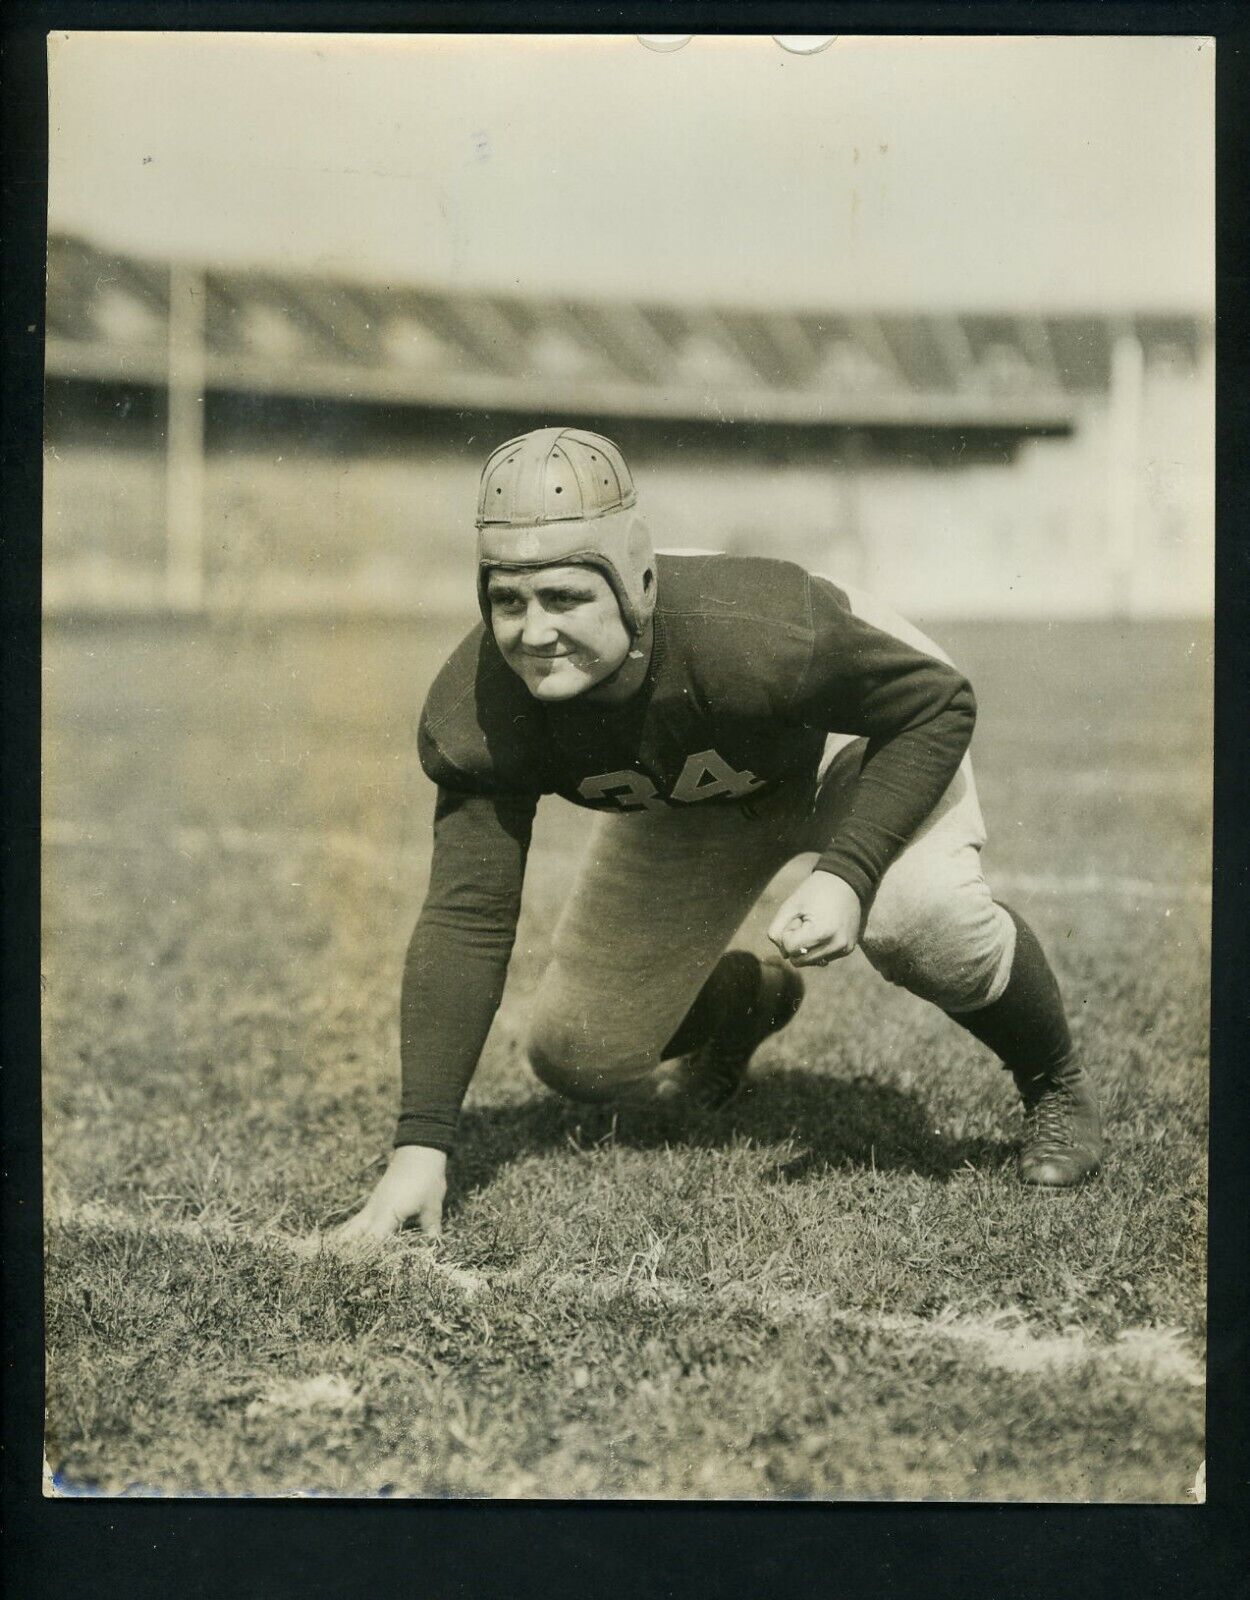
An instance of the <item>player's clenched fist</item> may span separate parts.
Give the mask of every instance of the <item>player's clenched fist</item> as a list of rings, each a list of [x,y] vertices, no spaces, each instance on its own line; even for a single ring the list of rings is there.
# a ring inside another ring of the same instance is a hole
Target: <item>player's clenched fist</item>
[[[440,1236],[443,1204],[446,1188],[446,1153],[424,1146],[403,1145],[393,1151],[387,1169],[358,1213],[333,1231],[330,1238],[336,1243],[365,1242],[384,1239],[398,1231],[406,1222],[415,1217],[424,1233],[432,1237]]]
[[[862,921],[862,908],[858,895],[845,880],[833,874],[816,869],[785,901],[768,929],[768,937],[795,967],[822,965],[845,956],[856,948]]]

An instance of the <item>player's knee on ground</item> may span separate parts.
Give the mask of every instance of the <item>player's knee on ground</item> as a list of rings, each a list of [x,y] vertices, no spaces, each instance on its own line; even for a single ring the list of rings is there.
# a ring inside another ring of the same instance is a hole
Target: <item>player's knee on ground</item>
[[[868,960],[885,979],[950,1012],[970,1011],[992,1003],[1008,980],[1015,929],[1007,912],[993,900],[984,882],[952,884],[914,874],[887,874],[870,909],[861,943]]]
[[[612,1101],[619,1092],[621,1074],[613,1072],[602,1047],[598,1049],[587,1033],[565,1022],[552,1019],[539,1019],[531,1028],[526,1047],[531,1068],[540,1081],[555,1092],[575,1100],[590,1102]]]

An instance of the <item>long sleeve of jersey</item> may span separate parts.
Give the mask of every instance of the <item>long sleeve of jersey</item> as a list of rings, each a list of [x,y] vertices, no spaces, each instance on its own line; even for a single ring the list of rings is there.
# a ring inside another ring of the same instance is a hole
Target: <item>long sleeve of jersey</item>
[[[971,740],[976,714],[975,698],[968,680],[950,665],[857,618],[840,603],[836,589],[814,578],[811,585],[814,638],[794,709],[808,726],[868,736],[867,751],[848,812],[817,863],[817,868],[844,878],[866,905],[887,868],[943,794],[955,774]]]
[[[395,1143],[424,1145],[450,1151],[459,1111],[501,997],[514,941],[536,800],[530,796],[468,794],[440,785],[436,805],[433,855],[428,893],[408,948],[401,991],[401,1106]]]

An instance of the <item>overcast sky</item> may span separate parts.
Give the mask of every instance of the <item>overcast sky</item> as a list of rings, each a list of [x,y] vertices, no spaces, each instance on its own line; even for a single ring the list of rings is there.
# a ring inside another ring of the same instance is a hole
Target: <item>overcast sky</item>
[[[52,36],[50,223],[137,252],[323,270],[372,279],[799,306],[964,307],[1207,307],[1213,288],[1213,45],[1197,39],[840,39],[817,56],[790,55],[769,38],[699,38],[674,53],[655,53],[631,37],[369,36],[83,33]]]

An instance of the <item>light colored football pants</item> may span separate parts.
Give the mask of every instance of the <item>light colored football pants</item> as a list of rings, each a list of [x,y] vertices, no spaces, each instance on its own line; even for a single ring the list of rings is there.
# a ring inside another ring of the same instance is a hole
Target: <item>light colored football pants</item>
[[[738,928],[778,871],[796,857],[823,850],[834,835],[862,762],[865,740],[831,734],[816,781],[788,786],[755,803],[602,816],[595,826],[579,876],[553,936],[553,957],[535,999],[528,1050],[534,1070],[549,1086],[578,1099],[630,1098],[654,1072],[663,1050]],[[860,946],[880,975],[951,1013],[972,1012],[996,1001],[1007,984],[1014,952],[1016,927],[985,884],[980,855],[987,836],[967,756],[942,798],[884,875],[863,924]],[[939,649],[908,625],[852,595],[855,612],[939,657]]]

